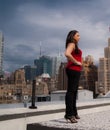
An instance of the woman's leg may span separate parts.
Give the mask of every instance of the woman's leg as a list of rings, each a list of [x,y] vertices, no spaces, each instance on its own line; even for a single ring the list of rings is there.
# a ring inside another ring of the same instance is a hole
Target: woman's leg
[[[78,76],[79,72],[77,75],[77,71],[73,71],[73,70],[66,69],[66,73],[68,78],[68,85],[67,92],[65,97],[66,111],[66,116],[75,116],[77,112],[76,105],[76,101],[77,96],[78,84],[80,75],[78,78]]]
[[[73,93],[74,93],[73,96],[73,106],[74,116],[78,115],[77,110],[76,103],[78,91],[78,88],[79,84],[78,86],[80,77],[80,72],[76,72],[74,80],[74,83],[73,88],[74,86]]]
[[[77,110],[76,104],[77,96],[77,91],[75,91],[73,95],[73,106],[74,116],[78,115]]]

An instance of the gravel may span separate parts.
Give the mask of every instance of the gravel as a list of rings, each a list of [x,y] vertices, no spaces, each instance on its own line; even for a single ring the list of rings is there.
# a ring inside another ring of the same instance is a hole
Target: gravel
[[[48,127],[60,128],[64,129],[81,130],[110,130],[110,110],[105,111],[99,112],[88,114],[83,115],[79,116],[82,118],[79,120],[78,119],[78,123],[74,123],[74,124],[70,123],[66,123],[68,122],[63,118],[57,120],[53,120],[47,121],[40,123],[40,125]]]

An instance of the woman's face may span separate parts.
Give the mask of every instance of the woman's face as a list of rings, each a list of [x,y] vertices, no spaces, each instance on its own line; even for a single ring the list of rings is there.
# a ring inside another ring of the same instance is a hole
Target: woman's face
[[[80,36],[78,32],[74,35],[74,37],[73,38],[78,42],[80,38]]]

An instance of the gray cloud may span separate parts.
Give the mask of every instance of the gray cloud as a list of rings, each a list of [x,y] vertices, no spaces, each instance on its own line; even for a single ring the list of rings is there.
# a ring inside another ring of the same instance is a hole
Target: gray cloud
[[[71,0],[66,1],[62,0],[57,0],[53,1],[49,0],[39,0],[41,1],[33,0],[24,0],[20,1],[16,0],[11,0],[8,2],[4,1],[0,1],[0,30],[3,32],[5,40],[4,47],[4,69],[10,71],[11,71],[25,64],[33,64],[33,60],[39,56],[40,52],[40,44],[42,44],[42,49],[41,47],[42,54],[57,56],[59,49],[63,55],[65,47],[65,41],[68,31],[75,29],[79,30],[81,37],[81,41],[80,39],[79,45],[83,51],[83,56],[89,55],[93,55],[94,60],[98,62],[98,58],[103,56],[104,47],[108,46],[107,39],[109,35],[108,29],[109,25],[110,17],[109,19],[110,10],[109,6],[110,2],[109,0],[102,1],[104,0],[94,0],[90,1],[86,0],[79,0],[75,1]]]

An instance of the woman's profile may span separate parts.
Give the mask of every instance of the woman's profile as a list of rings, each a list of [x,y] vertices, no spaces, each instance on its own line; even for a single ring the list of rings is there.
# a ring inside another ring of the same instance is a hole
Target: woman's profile
[[[67,84],[67,91],[65,97],[65,106],[66,104],[65,116],[64,116],[66,120],[68,120],[72,123],[76,123],[79,121],[76,119],[80,119],[80,118],[77,111],[76,102],[77,97],[78,87],[80,76],[81,71],[82,67],[82,51],[79,49],[78,44],[80,37],[79,32],[77,30],[73,30],[69,32],[66,39],[66,43],[65,48],[66,48],[65,53],[65,55],[67,59],[66,72],[68,81]]]

